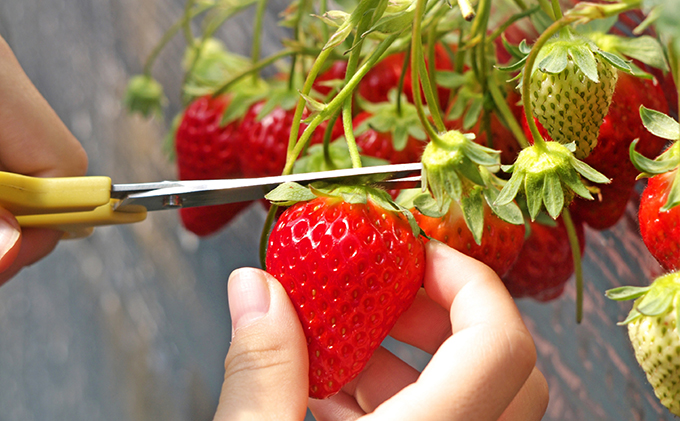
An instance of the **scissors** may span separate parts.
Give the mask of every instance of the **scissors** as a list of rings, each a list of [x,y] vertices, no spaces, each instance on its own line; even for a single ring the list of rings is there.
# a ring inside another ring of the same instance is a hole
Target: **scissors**
[[[387,189],[419,188],[422,168],[421,163],[408,163],[277,176],[253,178],[204,180],[168,181],[126,184],[112,184],[110,177],[98,176],[39,178],[0,171],[0,206],[14,214],[22,227],[50,228],[64,231],[66,238],[77,238],[89,235],[96,226],[134,223],[146,220],[147,212],[151,211],[223,204],[260,199],[279,185],[288,182],[294,182],[303,185],[319,182],[366,182],[379,185]]]

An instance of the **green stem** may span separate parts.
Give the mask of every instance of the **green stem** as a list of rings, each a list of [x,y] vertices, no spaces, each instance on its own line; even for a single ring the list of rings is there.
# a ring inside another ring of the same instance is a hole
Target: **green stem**
[[[256,63],[251,67],[240,72],[234,76],[218,89],[213,95],[218,96],[226,92],[235,84],[252,73],[255,73],[282,58],[287,56],[296,54],[296,51],[292,49],[284,49]]]
[[[437,141],[439,138],[437,134],[427,118],[422,101],[420,87],[421,64],[423,60],[421,26],[424,7],[427,0],[417,0],[414,19],[412,27],[411,53],[412,85],[413,99],[416,110],[422,125],[432,141]]]
[[[499,88],[492,79],[488,84],[488,89],[494,101],[496,108],[502,117],[522,148],[528,148],[530,145],[524,134],[524,132],[520,125],[515,118],[507,102]]]
[[[578,19],[573,17],[564,17],[549,26],[541,35],[532,48],[528,56],[524,66],[522,84],[522,98],[528,126],[532,134],[535,146],[542,151],[546,150],[545,142],[542,137],[534,120],[530,94],[531,79],[536,59],[540,50],[551,37],[560,30]]]
[[[397,87],[396,110],[398,116],[402,115],[402,97],[404,84],[408,66],[410,61],[410,47],[405,53],[401,71]]]
[[[162,50],[172,38],[176,35],[179,30],[184,28],[186,22],[191,21],[193,18],[214,6],[206,6],[204,5],[195,9],[189,13],[185,13],[178,21],[173,24],[163,36],[159,42],[154,48],[147,58],[144,67],[143,73],[148,76],[151,76],[153,64]]]
[[[578,324],[582,321],[583,313],[583,291],[584,287],[583,282],[582,261],[581,250],[578,237],[576,231],[569,209],[565,207],[562,212],[562,217],[568,236],[572,252],[574,270],[576,281],[576,320]]]
[[[328,124],[324,132],[323,143],[323,152],[324,160],[327,169],[335,169],[336,166],[330,154],[330,145],[333,129],[335,125],[337,120],[341,114],[336,112],[329,120]]]
[[[323,121],[331,116],[343,105],[345,100],[351,96],[355,88],[370,69],[381,59],[383,55],[396,39],[402,34],[400,33],[390,35],[382,41],[368,59],[364,62],[353,76],[330,102],[326,105],[325,109],[314,118],[309,124],[294,147],[291,153],[288,154],[283,174],[290,174],[293,168],[295,161],[305,146],[314,131],[319,125]],[[299,132],[299,123],[295,135],[296,137]],[[296,122],[294,119],[294,128]]]
[[[267,4],[267,0],[258,0],[253,27],[253,35],[251,55],[251,61],[253,64],[257,63],[260,57],[261,46],[262,28],[264,16],[266,9]],[[254,84],[258,83],[257,82],[257,73],[252,74]]]
[[[556,20],[554,15],[554,11],[551,4],[548,0],[538,0],[540,6],[543,11],[554,21]]]
[[[560,20],[563,16],[563,15],[559,2],[559,0],[552,0],[552,8],[555,19],[556,20]]]

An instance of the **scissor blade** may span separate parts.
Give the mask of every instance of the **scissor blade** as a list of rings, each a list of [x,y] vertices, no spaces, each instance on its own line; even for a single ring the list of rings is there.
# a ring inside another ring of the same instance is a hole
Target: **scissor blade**
[[[215,205],[261,199],[269,192],[281,184],[288,182],[294,182],[305,185],[315,182],[331,182],[384,183],[387,188],[403,188],[419,186],[419,175],[423,166],[419,163],[410,163],[328,171],[268,177],[237,179],[170,181],[155,183],[113,185],[112,196],[121,198],[116,210],[124,212],[128,206],[132,209],[142,206],[149,211],[186,207]]]

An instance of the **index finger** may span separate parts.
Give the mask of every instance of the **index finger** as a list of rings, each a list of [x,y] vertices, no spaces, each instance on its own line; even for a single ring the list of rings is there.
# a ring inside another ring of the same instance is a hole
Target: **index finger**
[[[496,274],[487,266],[440,243],[430,241],[427,246],[425,289],[433,300],[450,311],[452,335],[444,341],[416,382],[408,386],[377,408],[373,414],[388,419],[454,419],[496,420],[510,403],[532,372],[537,357],[533,341],[511,297]]]

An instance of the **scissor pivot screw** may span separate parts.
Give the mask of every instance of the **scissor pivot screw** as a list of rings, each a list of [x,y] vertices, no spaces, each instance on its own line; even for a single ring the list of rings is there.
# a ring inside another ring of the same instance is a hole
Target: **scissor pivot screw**
[[[169,196],[163,200],[163,206],[166,208],[178,208],[182,207],[182,201],[180,196],[178,195],[173,195]]]

